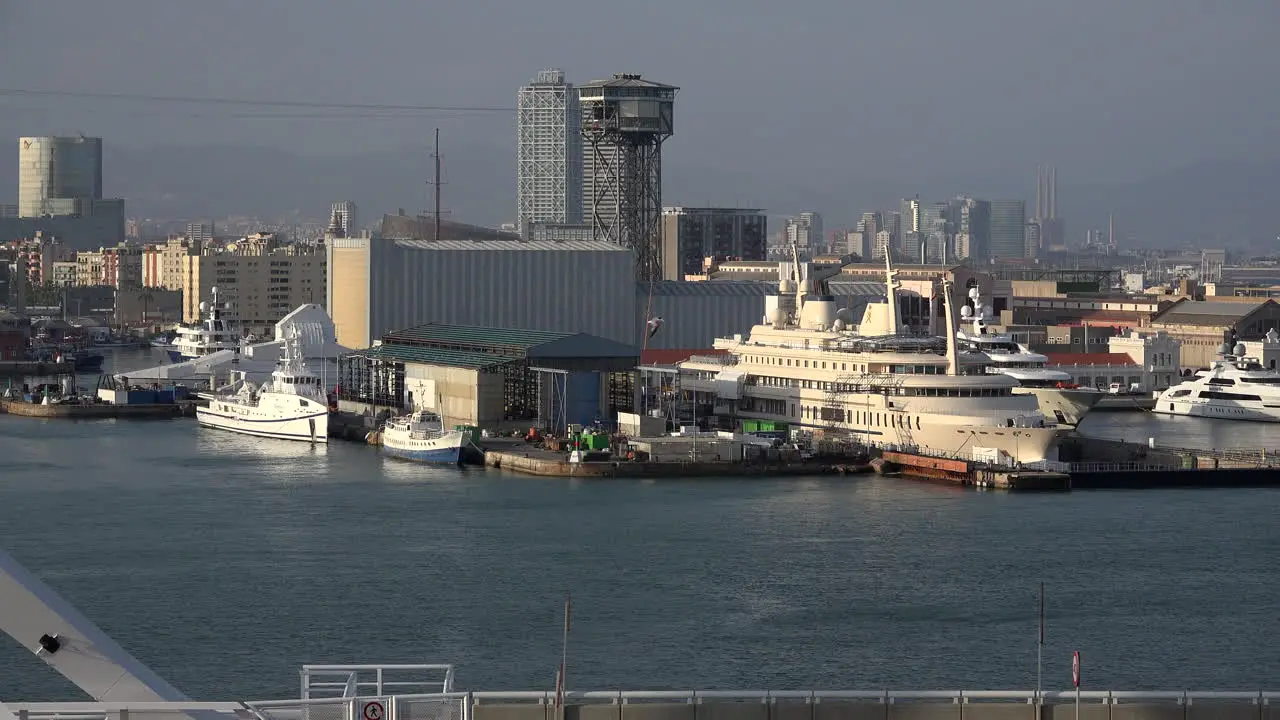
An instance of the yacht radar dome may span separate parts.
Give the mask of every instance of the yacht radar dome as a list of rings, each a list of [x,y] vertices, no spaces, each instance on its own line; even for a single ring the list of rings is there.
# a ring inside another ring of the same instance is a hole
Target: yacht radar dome
[[[980,299],[980,289],[976,286],[969,289],[968,293],[968,297],[976,302]]]
[[[1233,354],[1237,356],[1243,356],[1247,351],[1246,346],[1242,343],[1237,343],[1233,349]]]
[[[202,301],[199,305],[199,310],[201,314],[208,312],[208,303]]]
[[[961,317],[965,319],[970,319],[973,315],[973,309],[967,305],[961,307]]]

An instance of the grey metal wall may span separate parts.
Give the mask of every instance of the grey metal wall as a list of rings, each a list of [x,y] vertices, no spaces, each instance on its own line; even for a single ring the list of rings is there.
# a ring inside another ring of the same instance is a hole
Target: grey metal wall
[[[664,323],[659,331],[648,343],[647,347],[653,349],[709,349],[716,338],[748,333],[753,326],[761,322],[764,312],[764,297],[772,290],[769,284],[750,281],[713,281],[688,283],[667,281],[655,284],[652,302],[652,314],[663,318]],[[646,282],[636,285],[636,328],[643,328],[649,299],[649,287]]]
[[[605,249],[571,249],[573,243],[563,243],[565,249],[533,249],[527,244],[515,244],[512,249],[494,250],[477,243],[477,249],[467,249],[456,243],[444,248],[423,249],[385,239],[371,242],[369,303],[370,335],[376,339],[386,332],[433,322],[568,332],[583,332],[634,345],[638,337],[633,255],[628,251]]]
[[[653,314],[663,318],[664,324],[646,347],[653,349],[703,349],[712,347],[715,339],[740,333],[745,335],[764,318],[765,295],[776,293],[776,283],[744,280],[713,280],[702,282],[660,282],[654,284],[653,301]],[[847,283],[840,285],[833,283],[831,289],[838,307],[851,309],[855,320],[860,320],[866,303],[883,298],[883,286],[872,283]],[[637,288],[637,327],[643,327],[649,298],[649,285],[641,282]]]

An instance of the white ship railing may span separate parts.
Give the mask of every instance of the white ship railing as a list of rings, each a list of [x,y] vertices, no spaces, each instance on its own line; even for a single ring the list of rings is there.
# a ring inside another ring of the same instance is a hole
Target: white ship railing
[[[303,665],[300,674],[302,700],[372,696],[380,697],[418,693],[445,694],[453,692],[454,666],[450,664],[338,664],[334,665]]]
[[[1205,717],[1239,720],[1267,717],[1280,700],[1280,691],[1053,691],[952,690],[948,691],[830,690],[604,690],[564,692],[564,703],[571,706],[594,705],[619,706],[623,715],[627,705],[642,704],[660,715],[645,714],[646,718],[665,718],[661,705],[671,709],[671,717],[691,718],[677,707],[730,704],[792,705],[853,704],[886,706],[885,717],[893,717],[892,705],[905,704],[919,706],[962,706],[963,716],[983,717],[983,706],[1018,705],[1061,705],[1079,702],[1089,709],[1090,720],[1112,716],[1112,706],[1143,706],[1156,711],[1159,718],[1193,717],[1192,707],[1205,706]],[[548,690],[525,691],[450,692],[415,695],[387,695],[259,701],[98,703],[92,702],[39,703],[10,703],[7,708],[21,720],[174,720],[194,714],[211,712],[244,720],[305,720],[310,717],[336,720],[474,720],[486,706],[507,706],[496,715],[486,713],[486,717],[523,718],[525,713],[512,713],[512,706],[546,707],[556,705],[556,692]],[[737,714],[731,706],[725,708],[731,718]],[[1008,718],[993,709],[993,717]],[[870,717],[856,712],[849,718]]]

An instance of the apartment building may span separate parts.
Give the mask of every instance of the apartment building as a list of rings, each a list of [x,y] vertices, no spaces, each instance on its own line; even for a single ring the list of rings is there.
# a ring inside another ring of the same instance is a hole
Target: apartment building
[[[83,287],[94,286],[110,286],[118,289],[133,288],[142,286],[143,249],[139,246],[122,243],[114,247],[104,247],[94,251],[82,251],[76,253],[76,274],[75,285]]]
[[[172,237],[163,244],[148,245],[143,251],[143,286],[149,288],[160,288],[168,290],[182,290],[185,282],[186,258],[195,255],[200,255],[204,245],[203,240],[187,237]]]
[[[37,287],[44,283],[53,281],[54,263],[72,261],[76,258],[76,252],[50,234],[38,231],[31,238],[12,242],[7,245],[15,261],[24,261],[30,286]]]
[[[262,337],[272,333],[275,323],[302,304],[312,303],[323,304],[326,300],[326,258],[324,247],[303,244],[283,245],[256,236],[230,245],[221,252],[208,247],[201,254],[182,257],[183,322],[192,323],[200,321],[199,303],[211,301],[214,287],[218,287],[219,301],[228,303],[226,319],[241,325],[245,332]]]

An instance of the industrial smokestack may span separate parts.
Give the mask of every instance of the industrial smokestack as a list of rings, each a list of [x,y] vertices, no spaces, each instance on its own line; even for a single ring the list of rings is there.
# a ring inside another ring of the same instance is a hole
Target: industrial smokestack
[[[1056,167],[1049,169],[1049,187],[1048,210],[1048,217],[1052,219],[1057,217],[1056,206]]]
[[[1035,213],[1034,217],[1038,218],[1042,216],[1044,189],[1044,171],[1043,166],[1037,165],[1036,193],[1035,206]]]

